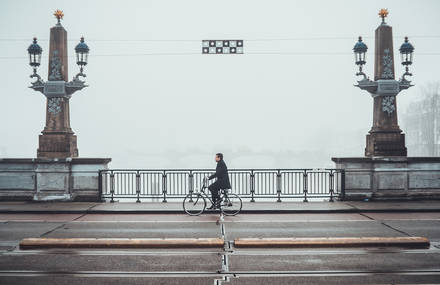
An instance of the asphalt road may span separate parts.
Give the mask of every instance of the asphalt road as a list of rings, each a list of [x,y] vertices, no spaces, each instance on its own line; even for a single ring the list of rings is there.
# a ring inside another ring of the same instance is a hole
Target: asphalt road
[[[248,214],[225,218],[224,222],[218,223],[218,215],[212,214],[199,217],[171,214],[0,214],[0,284],[217,284],[431,284],[440,283],[440,212],[429,213],[305,214]],[[130,249],[100,250],[84,249],[20,250],[17,245],[22,238],[33,237],[108,237],[140,238],[187,237],[222,237],[229,242],[238,237],[362,237],[366,236],[389,237],[414,236],[425,236],[431,240],[431,247],[426,249],[372,248],[332,249],[237,249],[230,243],[223,249]]]

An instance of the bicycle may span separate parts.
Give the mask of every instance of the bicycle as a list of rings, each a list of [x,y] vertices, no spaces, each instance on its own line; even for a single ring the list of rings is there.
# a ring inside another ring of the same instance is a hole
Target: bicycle
[[[202,187],[199,192],[194,192],[190,193],[184,198],[183,203],[183,208],[185,212],[189,215],[193,216],[197,216],[201,214],[205,211],[207,202],[208,199],[213,205],[213,201],[205,191],[207,187],[208,179],[206,176],[203,180]],[[241,211],[242,207],[242,202],[241,198],[237,194],[229,193],[228,189],[221,189],[220,192],[219,209],[224,215],[231,216],[235,216]]]

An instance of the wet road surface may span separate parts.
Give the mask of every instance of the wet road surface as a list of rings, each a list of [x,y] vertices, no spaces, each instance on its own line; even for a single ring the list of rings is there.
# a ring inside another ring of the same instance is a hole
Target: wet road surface
[[[225,217],[224,222],[218,223],[219,216],[215,213],[192,218],[185,215],[165,214],[0,214],[0,284],[217,284],[429,284],[440,283],[440,213],[417,213],[391,213],[291,214],[245,214],[234,217]],[[104,250],[82,249],[20,250],[17,245],[21,239],[29,237],[98,237],[148,238],[177,237],[223,237],[227,242],[224,249],[156,249]],[[427,249],[368,248],[337,249],[333,248],[309,249],[235,249],[232,240],[238,237],[360,237],[364,236],[390,237],[411,236],[425,236],[431,240],[431,247]]]

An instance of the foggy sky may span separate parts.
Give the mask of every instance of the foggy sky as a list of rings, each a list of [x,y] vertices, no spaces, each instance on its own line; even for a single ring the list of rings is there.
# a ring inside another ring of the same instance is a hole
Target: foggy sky
[[[393,27],[396,79],[403,73],[398,48],[407,34],[415,47],[414,63],[411,69],[416,86],[399,94],[397,98],[399,116],[420,94],[420,86],[440,79],[440,32],[440,1],[283,1],[229,0],[79,1],[25,1],[1,0],[0,5],[0,107],[0,157],[35,157],[39,135],[45,124],[45,96],[29,88],[31,71],[26,50],[35,35],[44,51],[39,73],[46,81],[49,29],[57,23],[52,13],[58,8],[66,14],[62,23],[68,33],[69,55],[74,56],[74,47],[83,35],[91,50],[86,71],[88,88],[75,93],[70,101],[71,126],[77,136],[80,157],[113,157],[112,168],[185,168],[214,167],[213,155],[217,152],[223,152],[229,168],[332,167],[331,156],[363,156],[366,134],[372,126],[373,100],[367,92],[354,87],[357,77],[352,48],[360,34],[368,46],[366,73],[373,78],[374,29],[381,23],[377,14],[380,8],[389,8],[387,23]],[[244,55],[201,55],[202,39],[244,39]],[[69,80],[79,71],[74,60],[69,57]]]

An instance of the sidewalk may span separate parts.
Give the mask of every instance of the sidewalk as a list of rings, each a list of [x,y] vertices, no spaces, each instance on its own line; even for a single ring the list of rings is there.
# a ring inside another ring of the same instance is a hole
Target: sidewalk
[[[424,201],[390,201],[386,202],[380,201],[369,202],[351,201],[321,202],[283,202],[279,203],[275,202],[257,202],[253,203],[247,202],[243,203],[242,213],[337,213],[380,212],[440,212],[440,200],[426,200]],[[66,214],[114,214],[118,213],[137,214],[159,213],[166,214],[179,214],[183,213],[182,202],[166,202],[168,203],[156,202],[130,203],[126,202],[105,203],[89,202],[20,202],[0,202],[0,213],[28,213],[45,214],[49,213]]]

